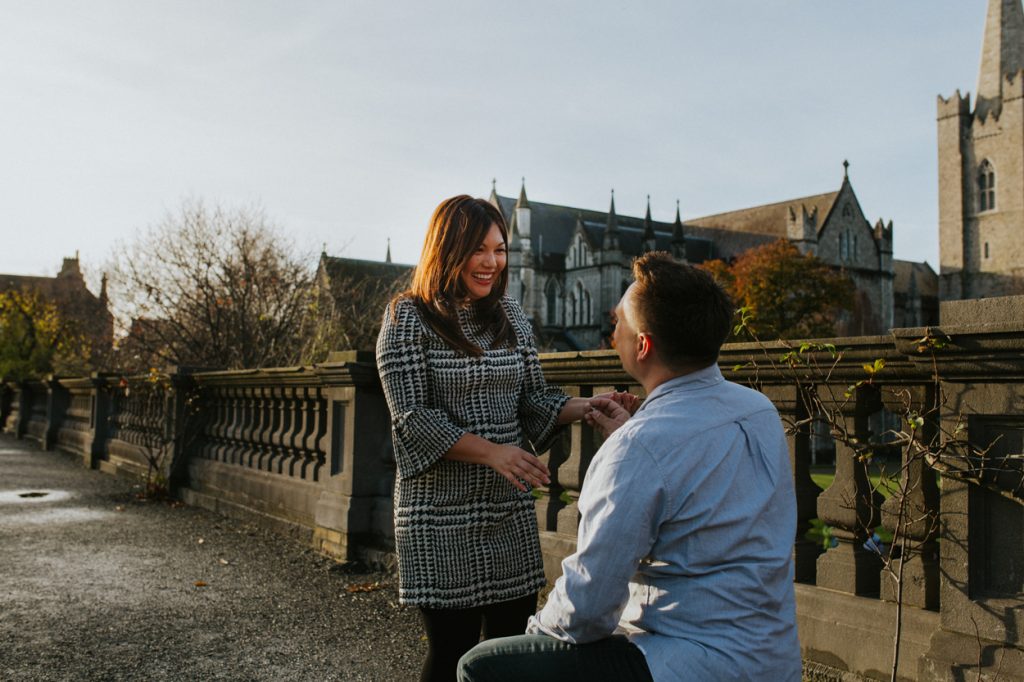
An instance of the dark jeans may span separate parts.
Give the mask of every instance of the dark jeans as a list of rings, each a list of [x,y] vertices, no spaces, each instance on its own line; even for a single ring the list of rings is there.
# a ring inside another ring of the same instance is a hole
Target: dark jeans
[[[537,595],[533,594],[514,600],[465,609],[420,609],[428,642],[428,652],[422,668],[421,682],[452,682],[455,678],[457,665],[460,657],[480,642],[482,632],[484,639],[509,636],[524,632],[529,618],[536,611]]]
[[[571,644],[543,635],[521,635],[482,642],[459,660],[458,682],[520,682],[531,681],[546,682],[653,682],[643,653],[624,636],[618,635],[587,644]]]

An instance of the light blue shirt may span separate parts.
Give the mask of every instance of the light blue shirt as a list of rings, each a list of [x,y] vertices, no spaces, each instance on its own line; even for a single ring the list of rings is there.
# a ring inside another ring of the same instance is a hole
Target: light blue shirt
[[[527,631],[577,643],[596,641],[617,632],[624,633],[643,651],[655,682],[682,680],[801,680],[801,659],[795,619],[792,554],[796,525],[796,508],[788,449],[779,415],[769,399],[758,392],[724,380],[717,364],[656,386],[636,414],[608,438],[593,459],[579,498],[580,524],[576,553],[562,561],[563,572],[542,611],[531,619]]]

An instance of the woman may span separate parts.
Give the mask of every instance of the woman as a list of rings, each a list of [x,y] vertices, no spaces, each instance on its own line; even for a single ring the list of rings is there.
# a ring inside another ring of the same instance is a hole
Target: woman
[[[530,324],[518,303],[507,294],[507,228],[501,212],[489,202],[463,195],[442,201],[433,214],[411,288],[388,304],[377,345],[377,363],[392,419],[393,437],[398,471],[395,494],[395,534],[399,563],[399,601],[420,607],[429,643],[421,680],[454,680],[458,658],[479,641],[482,627],[484,638],[521,634],[536,607],[537,592],[545,582],[531,487],[550,483],[548,468],[524,447],[530,442],[536,452],[546,451],[558,425],[581,419],[590,403],[545,385]]]

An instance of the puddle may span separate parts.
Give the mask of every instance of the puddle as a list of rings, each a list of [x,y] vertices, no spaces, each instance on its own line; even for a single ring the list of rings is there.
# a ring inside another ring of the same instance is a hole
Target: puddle
[[[66,500],[72,497],[71,493],[67,491],[57,490],[26,490],[22,490],[4,491],[0,491],[0,505],[5,504],[31,504],[44,502],[48,503]]]

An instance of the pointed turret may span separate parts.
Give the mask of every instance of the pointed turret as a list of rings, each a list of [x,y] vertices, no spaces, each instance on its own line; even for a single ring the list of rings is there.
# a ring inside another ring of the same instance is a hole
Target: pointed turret
[[[386,257],[385,262],[388,263],[392,263],[392,259],[390,245],[390,238],[388,238],[387,241]]]
[[[108,275],[104,272],[101,278],[101,290],[99,296],[100,301],[104,306],[108,305],[109,301],[108,292]]]
[[[496,178],[492,178],[492,188],[490,194],[488,198],[489,203],[500,209],[500,204],[496,190]]]
[[[680,207],[680,203],[677,198],[677,208],[672,232],[671,245],[673,256],[680,261],[687,262],[685,234],[684,226],[681,220]]]
[[[1001,100],[1003,84],[1007,76],[1015,76],[1024,66],[1024,11],[1021,6],[1021,0],[989,0],[985,27],[977,89],[977,114],[984,117],[989,110],[995,110],[998,115],[999,108],[991,100]]]
[[[514,207],[515,220],[524,251],[529,251],[531,246],[531,208],[526,194],[525,185],[525,178],[523,178],[519,197]]]
[[[602,248],[607,251],[619,249],[619,237],[618,224],[614,200],[614,189],[612,189],[610,206],[605,231],[603,238]]]
[[[515,206],[516,209],[525,208],[530,208],[529,202],[527,198],[525,187],[525,177],[522,178],[521,191],[519,197]]]
[[[657,248],[657,243],[651,216],[650,201],[650,195],[647,195],[647,205],[643,225],[643,248],[645,252],[655,251]]]

